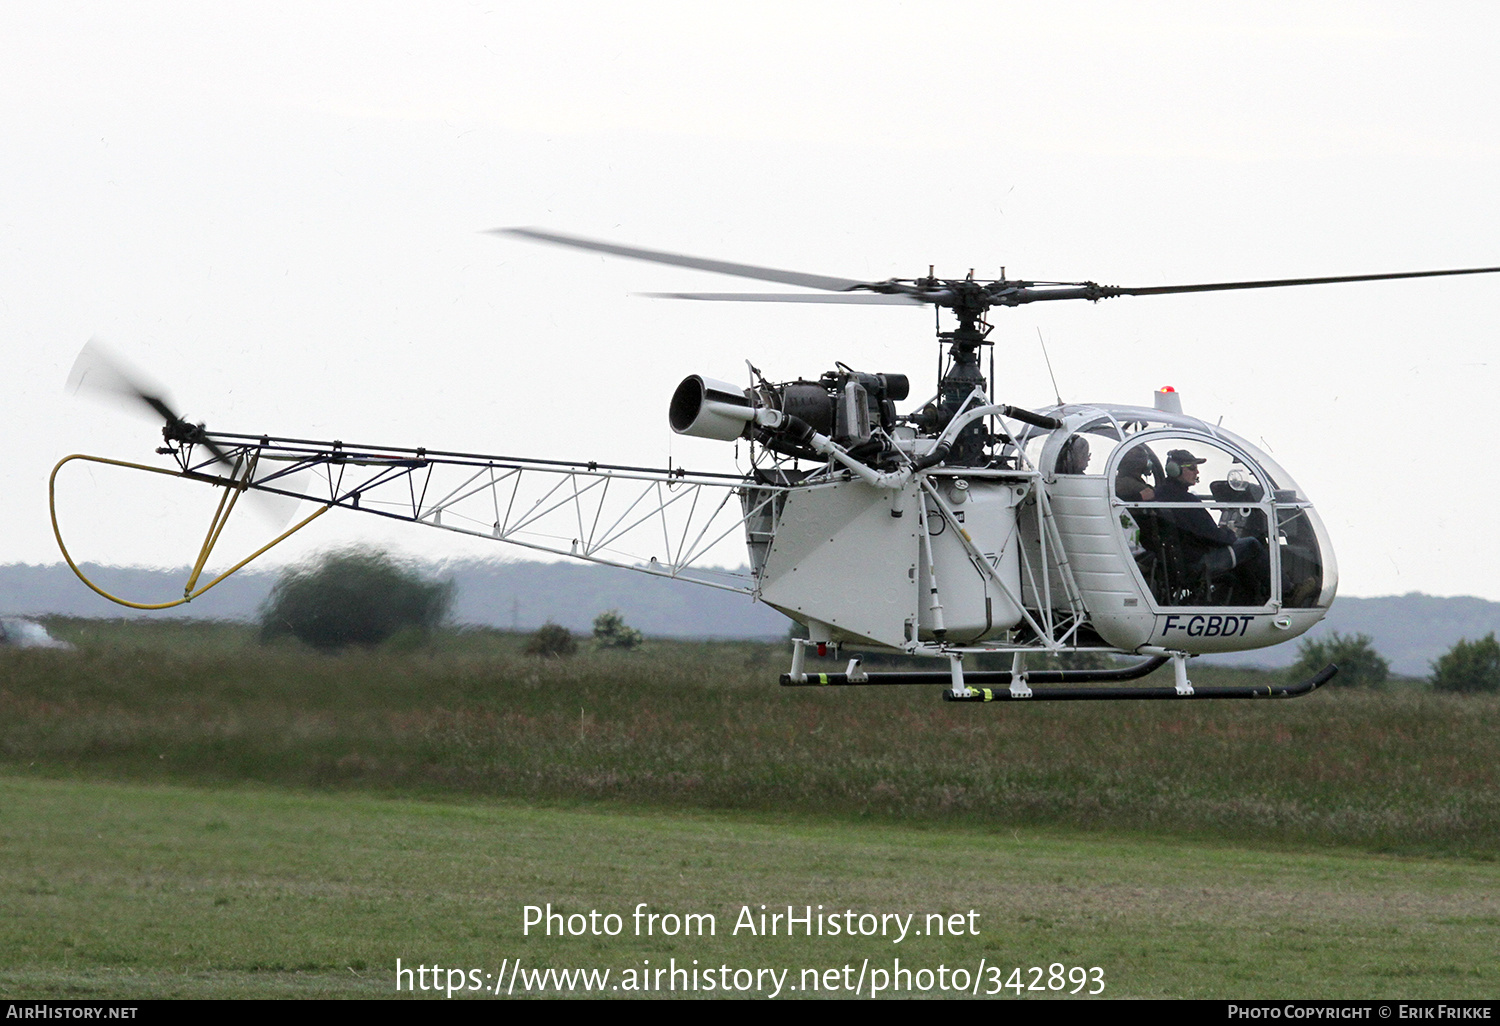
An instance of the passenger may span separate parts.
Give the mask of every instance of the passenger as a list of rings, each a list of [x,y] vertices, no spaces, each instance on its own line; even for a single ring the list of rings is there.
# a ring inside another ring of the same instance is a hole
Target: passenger
[[[1076,475],[1085,474],[1091,457],[1089,444],[1086,438],[1081,435],[1075,435],[1063,444],[1056,466],[1057,473]]]
[[[1155,489],[1144,480],[1149,470],[1149,457],[1147,448],[1143,443],[1130,450],[1123,456],[1119,465],[1115,482],[1115,492],[1118,498],[1127,502],[1148,502],[1153,500],[1156,494]]]
[[[1218,574],[1242,565],[1254,572],[1257,584],[1269,580],[1269,557],[1264,543],[1257,537],[1241,538],[1231,529],[1217,525],[1208,510],[1179,508],[1159,511],[1160,517],[1179,528],[1185,550],[1184,556],[1188,566]],[[1189,450],[1173,449],[1167,455],[1166,478],[1156,492],[1155,501],[1163,503],[1201,503],[1203,499],[1190,491],[1198,482],[1200,465],[1208,461],[1195,457]]]

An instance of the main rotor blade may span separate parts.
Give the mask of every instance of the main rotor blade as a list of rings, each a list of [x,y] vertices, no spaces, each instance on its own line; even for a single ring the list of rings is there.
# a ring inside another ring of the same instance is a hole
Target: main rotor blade
[[[860,305],[920,305],[927,301],[917,295],[904,294],[850,293],[829,294],[767,293],[659,293],[636,293],[643,297],[713,301],[763,302],[839,304]]]
[[[647,261],[772,282],[837,292],[846,291],[868,283],[852,280],[708,259],[661,251],[626,246],[529,228],[501,228],[491,230],[492,234],[516,236],[537,241]]]
[[[1187,285],[1144,287],[1126,287],[1104,286],[1099,288],[1103,297],[1123,295],[1139,296],[1148,295],[1281,287],[1322,284],[1495,273],[1500,272],[1500,267],[1478,268],[1341,276],[1210,283]],[[1056,298],[1074,298],[1069,295]],[[1051,298],[1044,295],[1037,298]]]

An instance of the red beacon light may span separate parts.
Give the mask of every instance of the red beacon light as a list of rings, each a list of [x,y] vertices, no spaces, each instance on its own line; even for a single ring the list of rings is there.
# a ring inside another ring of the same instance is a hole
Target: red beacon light
[[[1164,385],[1155,392],[1155,410],[1176,414],[1182,414],[1181,396],[1172,385]]]

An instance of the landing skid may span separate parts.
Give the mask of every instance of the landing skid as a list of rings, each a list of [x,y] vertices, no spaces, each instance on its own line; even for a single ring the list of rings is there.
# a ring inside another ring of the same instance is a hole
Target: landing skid
[[[1094,688],[1047,687],[1033,688],[1027,700],[1039,701],[1116,700],[1161,700],[1294,698],[1309,694],[1324,684],[1336,674],[1338,668],[1331,663],[1311,678],[1299,683],[1243,687],[1239,686],[1196,687],[1188,693],[1179,692],[1175,687]],[[951,689],[944,691],[943,700],[953,702],[987,702],[1022,698],[1010,691],[985,688],[969,688],[967,694],[955,694]]]
[[[1336,675],[1337,667],[1331,663],[1308,680],[1294,684],[1194,687],[1186,676],[1186,656],[1176,653],[1156,656],[1125,668],[1102,670],[1027,670],[1019,658],[1014,669],[1006,671],[964,671],[960,658],[950,657],[950,671],[865,672],[857,658],[850,661],[845,673],[805,673],[802,648],[807,642],[795,642],[793,670],[779,679],[783,687],[930,685],[948,684],[942,699],[952,702],[991,702],[1005,700],[1056,701],[1296,698],[1311,693]],[[1168,687],[1103,687],[1095,685],[1142,679],[1170,661],[1174,662],[1175,685]]]

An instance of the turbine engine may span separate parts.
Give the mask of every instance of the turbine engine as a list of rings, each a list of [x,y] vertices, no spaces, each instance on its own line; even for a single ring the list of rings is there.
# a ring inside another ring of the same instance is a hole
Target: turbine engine
[[[772,451],[792,457],[818,458],[808,443],[814,433],[828,437],[858,458],[870,461],[888,449],[888,436],[897,423],[895,403],[908,397],[910,386],[906,374],[862,373],[841,365],[837,370],[826,372],[815,381],[802,379],[779,383],[760,382],[756,388],[743,388],[695,374],[683,380],[674,393],[668,416],[674,432],[728,441],[743,437],[755,441]]]

